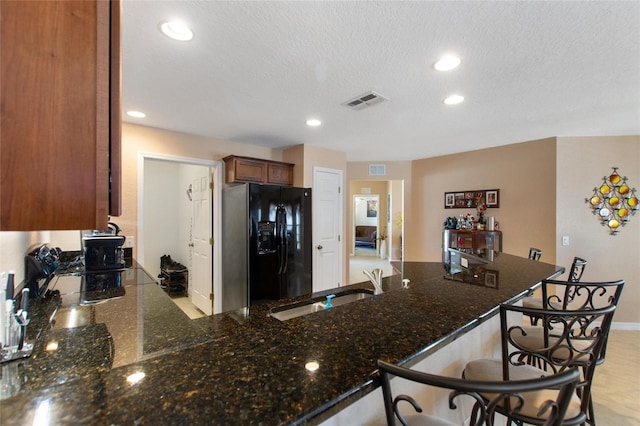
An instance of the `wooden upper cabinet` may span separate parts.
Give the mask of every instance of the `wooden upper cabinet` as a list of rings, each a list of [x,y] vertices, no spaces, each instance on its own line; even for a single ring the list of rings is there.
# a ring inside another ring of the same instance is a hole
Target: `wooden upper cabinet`
[[[293,170],[294,164],[259,159],[247,157],[233,156],[228,156],[223,159],[225,163],[225,179],[226,183],[257,183],[278,185],[293,186]]]
[[[268,162],[267,165],[267,178],[266,183],[273,184],[282,185],[286,185],[293,186],[293,165],[286,163],[280,163]]]
[[[120,139],[121,135],[120,78],[120,27],[121,5],[119,1],[4,1],[0,1],[1,51],[0,80],[1,94],[0,151],[0,230],[106,229],[109,214],[118,215],[120,207]]]

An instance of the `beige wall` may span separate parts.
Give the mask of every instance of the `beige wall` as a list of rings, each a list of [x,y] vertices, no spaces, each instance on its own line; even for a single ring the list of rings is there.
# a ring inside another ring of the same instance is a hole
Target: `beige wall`
[[[640,136],[629,136],[625,137],[566,137],[558,138],[557,191],[555,216],[557,231],[556,243],[558,264],[569,265],[575,255],[589,260],[582,281],[590,281],[625,279],[626,283],[614,319],[615,323],[640,323],[640,230],[640,213],[633,216],[617,235],[610,235],[606,226],[602,226],[585,202],[593,193],[593,188],[601,185],[603,176],[610,174],[613,166],[619,167],[619,175],[628,177],[629,187],[640,189]],[[562,246],[562,235],[570,236],[570,246]]]
[[[395,182],[391,187],[395,189],[397,186],[404,187],[404,230],[405,234],[413,231],[407,230],[406,225],[411,220],[412,212],[412,199],[409,195],[412,185],[412,161],[396,161],[392,162],[376,161],[374,162],[348,162],[346,182],[358,181],[362,181],[362,186],[366,186],[368,181],[378,181],[382,180]],[[384,164],[386,167],[386,176],[369,176],[369,164]],[[345,206],[346,222],[352,227],[353,208],[350,200]],[[353,246],[353,236],[351,232],[344,234],[348,236],[347,247],[349,248]],[[397,250],[393,250],[399,255],[399,233],[394,237]],[[345,269],[348,269],[350,250],[347,250],[345,260],[346,265]],[[349,199],[352,199],[353,194],[351,190],[349,192]],[[396,210],[402,210],[402,207],[397,207]]]
[[[229,155],[237,155],[294,163],[294,185],[302,187],[313,187],[313,168],[317,166],[346,171],[346,153],[320,148],[300,145],[289,148],[285,151],[198,136],[129,124],[124,124],[123,129],[123,178],[123,214],[115,220],[126,235],[135,235],[137,241],[137,226],[138,158],[140,152],[208,160],[220,160]],[[348,272],[344,271],[342,279],[344,283]],[[347,225],[343,224],[343,235]]]
[[[622,278],[626,280],[625,289],[615,317],[616,323],[640,323],[640,282],[640,215],[634,216],[618,235],[612,236],[600,225],[584,201],[614,165],[619,167],[622,175],[627,176],[631,187],[640,187],[640,136],[622,137],[588,137],[552,138],[457,154],[414,161],[411,166],[411,190],[406,192],[411,208],[405,214],[405,261],[439,261],[441,257],[441,241],[442,223],[446,217],[476,211],[469,209],[444,209],[443,192],[496,188],[500,189],[500,208],[488,210],[488,215],[495,216],[503,233],[505,252],[526,257],[530,245],[543,249],[542,261],[569,267],[574,256],[585,257],[589,262],[583,280],[612,280]],[[562,246],[562,235],[570,236],[570,246]]]
[[[404,204],[403,181],[399,180],[394,180],[389,182],[389,190],[392,195],[391,198],[391,211],[390,224],[388,224],[389,248],[390,249],[389,256],[390,259],[396,261],[402,260],[402,241],[404,217],[403,209]]]
[[[137,227],[138,217],[137,212],[138,202],[137,198],[139,178],[138,173],[138,161],[140,152],[205,160],[220,160],[229,155],[237,155],[282,161],[282,151],[263,147],[209,138],[125,123],[122,130],[122,216],[113,219],[122,229],[124,235],[134,235],[137,242]]]
[[[496,217],[503,235],[503,252],[526,257],[530,247],[534,246],[543,250],[543,261],[555,263],[556,248],[555,239],[556,143],[554,138],[413,161],[412,169],[412,190],[408,193],[412,199],[412,216],[406,218],[405,228],[406,238],[405,248],[407,261],[440,261],[441,254],[442,225],[446,217],[469,213],[476,214],[476,209],[444,209],[444,193],[498,188],[500,192],[499,208],[487,210],[487,215]]]
[[[640,188],[640,136],[623,137],[571,137],[553,138],[446,156],[403,162],[387,162],[385,179],[403,181],[405,193],[404,207],[405,247],[404,253],[406,261],[440,261],[442,223],[446,217],[468,211],[462,209],[444,210],[443,192],[471,189],[500,188],[500,209],[488,210],[499,222],[504,235],[504,251],[523,257],[533,245],[544,250],[542,261],[568,266],[574,256],[584,257],[589,261],[584,280],[626,279],[626,286],[615,319],[616,323],[640,323],[640,282],[640,215],[634,216],[618,235],[612,236],[599,224],[584,201],[614,165],[619,167],[622,175],[627,176],[631,187]],[[368,175],[368,162],[347,162],[345,153],[301,145],[282,152],[261,147],[172,132],[128,124],[123,125],[123,216],[113,219],[123,228],[125,235],[136,235],[137,218],[138,152],[144,152],[201,159],[218,160],[232,154],[291,162],[297,164],[294,168],[296,186],[312,187],[314,166],[346,170],[345,185],[353,180],[381,180]],[[1,232],[0,237],[2,270],[14,269],[21,271],[23,254],[30,244],[59,240],[40,233],[19,233]],[[349,236],[345,249],[345,283],[348,275],[348,259],[351,234],[347,229],[350,224],[352,213],[349,191],[344,191],[345,218],[343,235]],[[570,236],[570,246],[561,245],[562,235]]]
[[[305,146],[303,145],[298,145],[291,148],[287,148],[287,149],[283,151],[283,161],[286,162],[296,164],[293,169],[294,176],[293,185],[297,187],[305,187],[304,182],[304,168],[305,156],[304,158]]]
[[[313,187],[314,171],[314,167],[320,167],[340,170],[344,173],[347,168],[346,156],[346,152],[337,151],[324,148],[307,145],[298,145],[291,148],[288,148],[283,151],[283,161],[293,163],[297,165],[294,169],[294,185],[309,188]]]

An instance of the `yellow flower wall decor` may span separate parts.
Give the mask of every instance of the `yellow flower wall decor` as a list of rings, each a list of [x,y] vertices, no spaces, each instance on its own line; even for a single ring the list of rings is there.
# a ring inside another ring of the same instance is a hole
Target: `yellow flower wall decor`
[[[635,188],[630,188],[627,182],[627,177],[621,177],[617,171],[618,167],[612,167],[613,171],[609,176],[604,176],[601,185],[593,189],[593,194],[590,198],[586,198],[585,202],[589,204],[593,214],[598,217],[602,225],[608,227],[612,235],[616,235],[619,231],[620,227],[625,226],[630,217],[636,214],[640,207]]]

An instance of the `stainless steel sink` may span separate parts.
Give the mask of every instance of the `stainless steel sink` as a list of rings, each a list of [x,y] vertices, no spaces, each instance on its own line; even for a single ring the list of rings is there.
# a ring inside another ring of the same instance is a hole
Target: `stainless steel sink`
[[[326,307],[326,300],[313,302],[301,305],[296,305],[292,307],[282,306],[284,307],[275,308],[269,315],[281,321],[285,321],[294,318],[310,314],[329,309],[350,303],[354,301],[360,300],[371,297],[373,294],[369,291],[364,290],[345,294],[337,294],[331,301],[332,307]]]

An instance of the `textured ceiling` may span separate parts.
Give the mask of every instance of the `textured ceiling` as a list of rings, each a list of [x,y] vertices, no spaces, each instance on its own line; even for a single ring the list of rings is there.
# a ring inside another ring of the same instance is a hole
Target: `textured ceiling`
[[[215,138],[279,148],[304,143],[347,152],[348,161],[405,160],[429,157],[554,136],[625,135],[640,134],[640,2],[425,2],[363,1],[337,2],[139,1],[123,0],[123,110],[143,110],[148,116],[143,120],[124,116],[124,121]],[[160,34],[158,22],[176,18],[183,20],[195,31],[195,38],[189,42],[176,42]],[[390,100],[356,112],[340,104],[373,89]],[[460,68],[443,74],[430,67],[444,53],[455,53],[463,59]],[[453,92],[465,95],[465,102],[455,106],[443,105],[442,100]],[[309,128],[304,122],[312,116],[324,122],[320,128]]]

